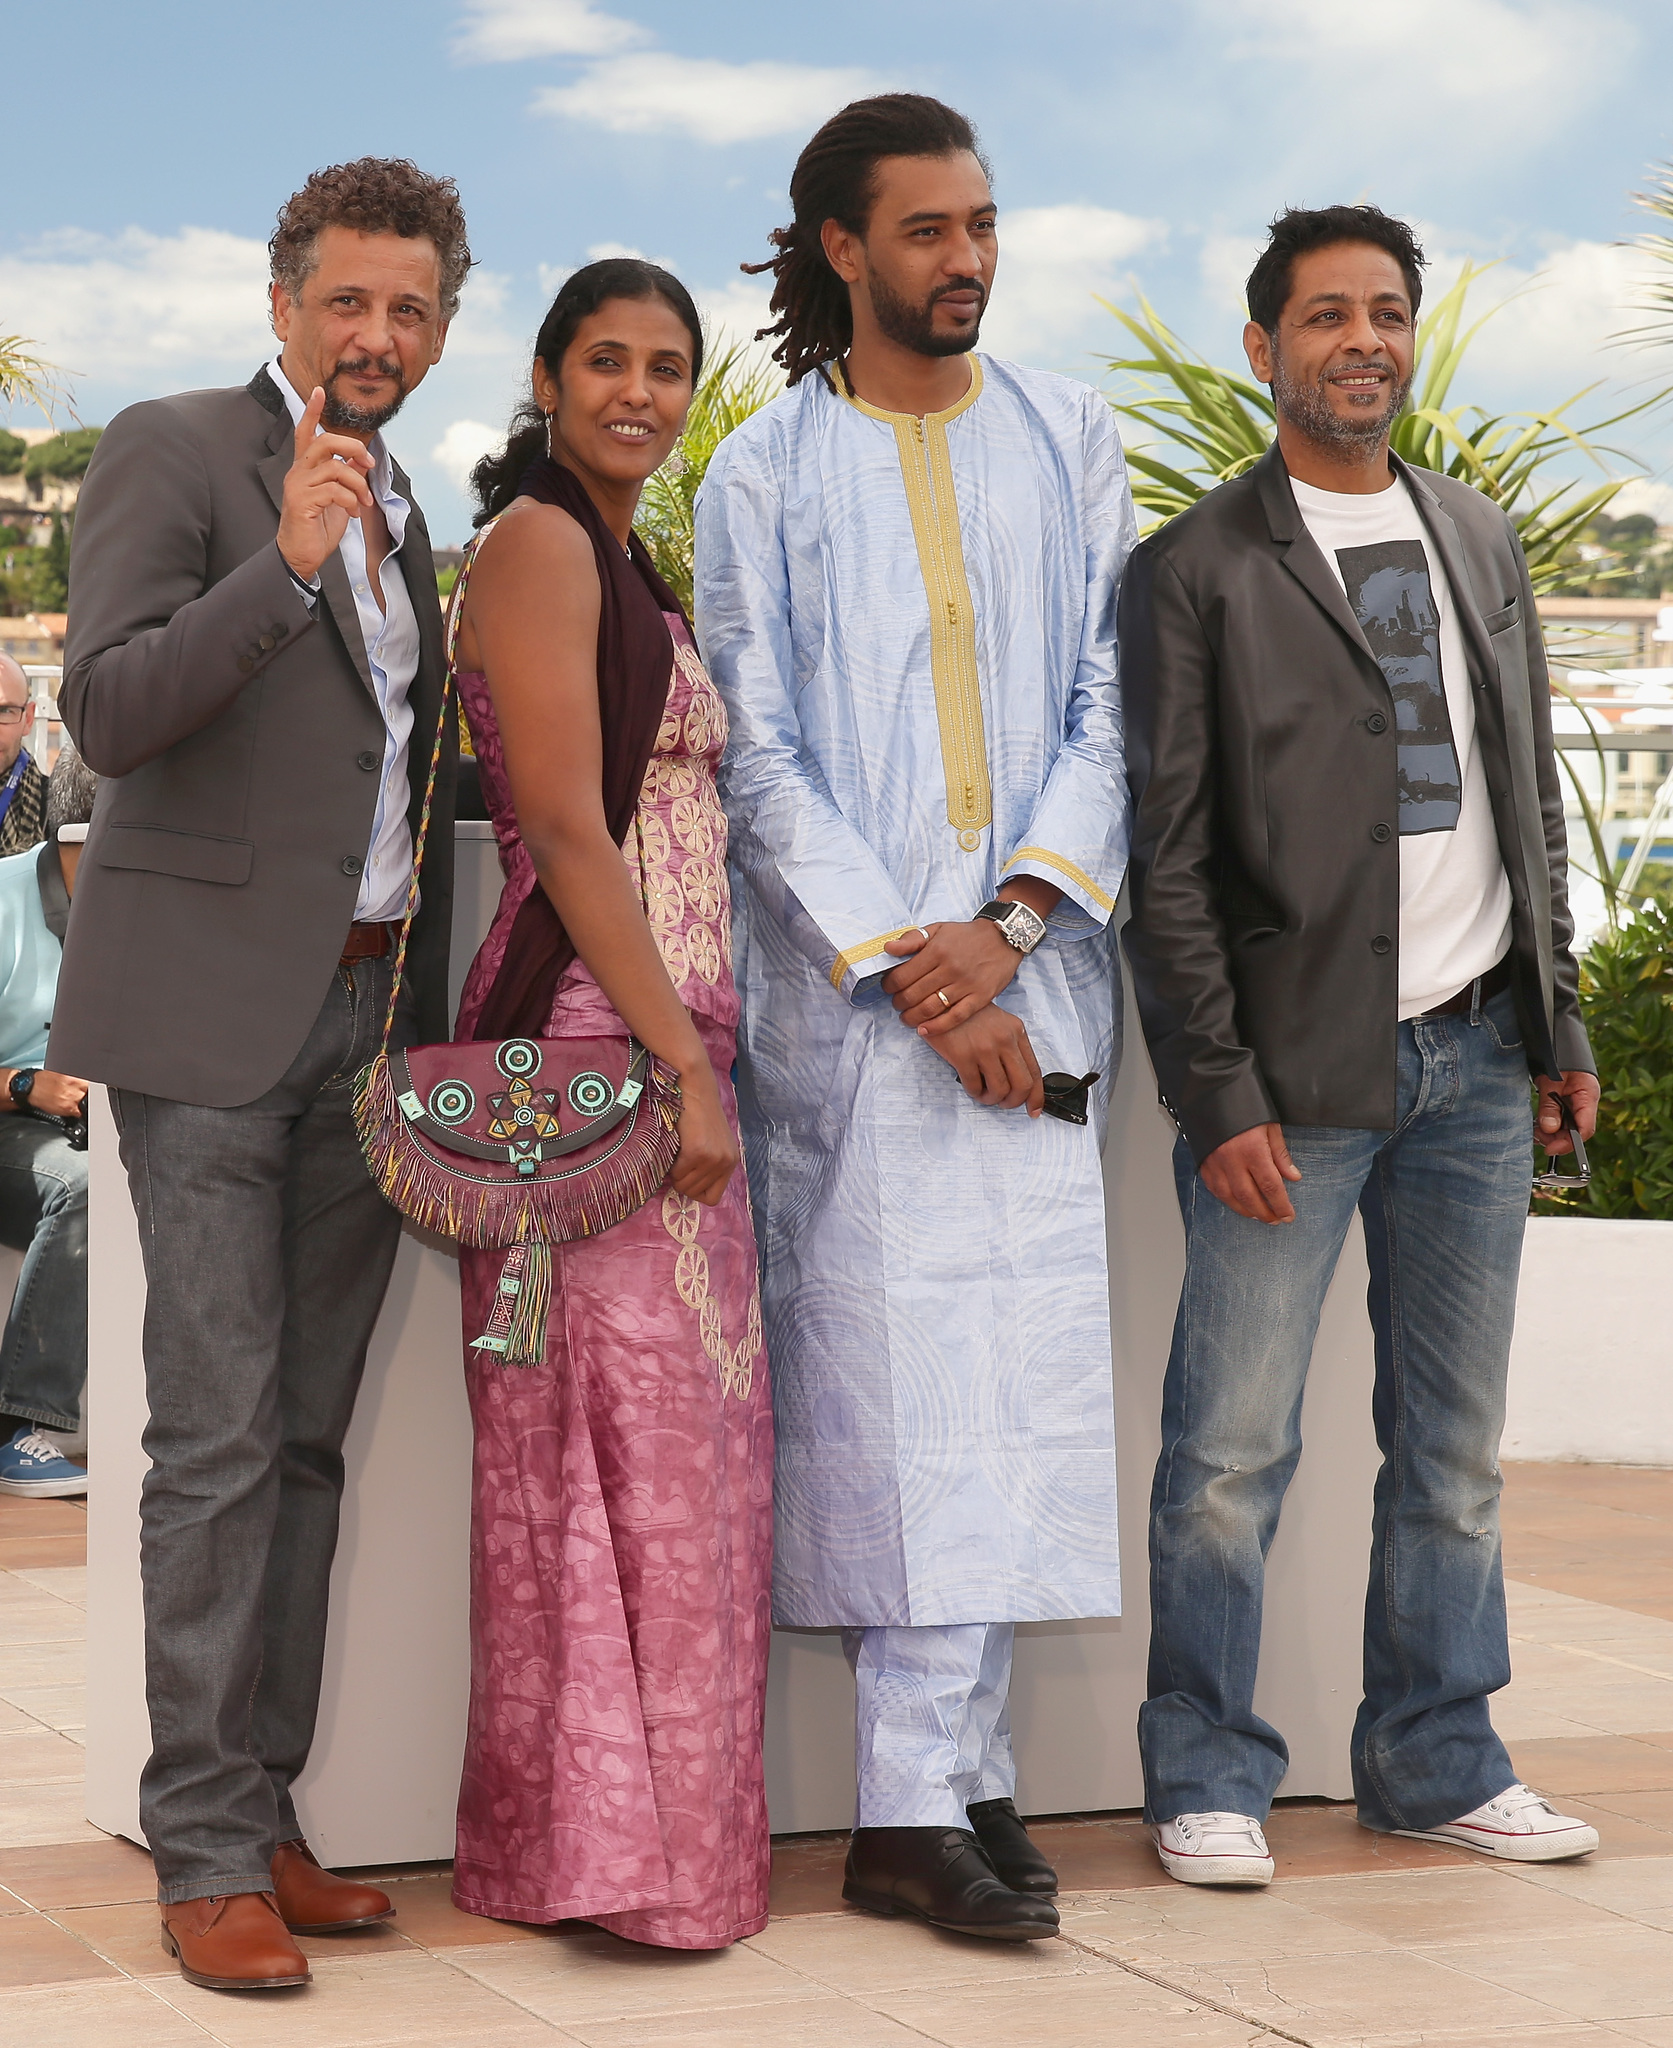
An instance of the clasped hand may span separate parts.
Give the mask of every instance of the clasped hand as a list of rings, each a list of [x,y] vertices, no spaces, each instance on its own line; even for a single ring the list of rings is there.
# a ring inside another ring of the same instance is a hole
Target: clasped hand
[[[1040,1115],[1045,1100],[1041,1072],[1022,1021],[993,1002],[1015,976],[1021,957],[989,919],[964,923],[944,922],[918,928],[888,942],[886,951],[904,962],[884,976],[883,984],[902,1020],[952,1066],[969,1096],[988,1107],[1026,1107],[1032,1117]]]
[[[277,546],[287,564],[305,582],[312,582],[325,560],[337,550],[350,520],[372,507],[372,494],[366,479],[374,464],[368,449],[353,437],[317,431],[325,402],[324,389],[316,387],[295,432],[293,461],[285,479]]]

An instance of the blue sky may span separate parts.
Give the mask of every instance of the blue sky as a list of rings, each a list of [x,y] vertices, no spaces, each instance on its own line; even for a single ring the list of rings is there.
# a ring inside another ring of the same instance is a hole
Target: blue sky
[[[667,261],[691,283],[714,323],[740,333],[763,298],[736,267],[765,253],[797,150],[825,112],[860,91],[896,85],[941,95],[972,115],[993,161],[1002,215],[1000,270],[983,346],[1094,380],[1117,331],[1093,299],[1142,289],[1186,339],[1220,360],[1237,360],[1242,281],[1265,221],[1279,205],[1368,197],[1419,222],[1442,274],[1465,258],[1502,260],[1489,291],[1545,280],[1492,323],[1454,396],[1496,406],[1552,404],[1596,377],[1673,379],[1673,344],[1654,360],[1608,347],[1642,266],[1620,243],[1642,226],[1628,195],[1673,147],[1673,6],[1659,0],[1406,0],[1380,9],[1327,0],[962,0],[851,0],[818,9],[718,0],[697,8],[631,0],[410,0],[402,8],[94,3],[13,11],[7,25],[12,135],[0,232],[0,329],[34,336],[75,375],[77,411],[90,422],[159,391],[245,380],[266,351],[264,246],[277,205],[317,165],[364,153],[404,154],[459,181],[479,262],[446,357],[389,431],[442,542],[467,534],[462,462],[505,417],[526,369],[528,344],[557,277],[595,251],[628,246]],[[1640,500],[1673,517],[1673,423],[1628,428],[1625,443],[1659,482]]]

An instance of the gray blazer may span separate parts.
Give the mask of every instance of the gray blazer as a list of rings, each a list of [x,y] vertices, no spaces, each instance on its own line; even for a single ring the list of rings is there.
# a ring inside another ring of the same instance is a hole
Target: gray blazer
[[[1276,446],[1244,476],[1220,486],[1133,551],[1119,598],[1119,646],[1129,768],[1135,802],[1127,953],[1158,1082],[1199,1163],[1224,1140],[1265,1122],[1387,1130],[1395,1123],[1399,886],[1395,718],[1390,690],[1337,580],[1305,526]],[[1463,629],[1481,753],[1513,904],[1512,976],[1529,1065],[1537,1074],[1594,1067],[1579,1009],[1566,885],[1566,836],[1543,642],[1522,550],[1506,514],[1465,483],[1396,462],[1447,571]]]
[[[283,1076],[313,1027],[353,919],[376,806],[385,734],[345,569],[335,552],[322,567],[323,596],[311,613],[276,548],[276,532],[295,428],[265,367],[246,388],[194,392],[139,404],[119,414],[102,436],[82,488],[73,535],[69,624],[60,707],[79,749],[103,781],[77,879],[47,1059],[53,1069],[174,1100],[228,1108],[260,1097]],[[406,976],[420,1041],[446,1038],[457,729],[450,719]],[[409,761],[410,818],[415,831],[440,711],[445,663],[429,536],[415,505],[400,557],[421,633]]]

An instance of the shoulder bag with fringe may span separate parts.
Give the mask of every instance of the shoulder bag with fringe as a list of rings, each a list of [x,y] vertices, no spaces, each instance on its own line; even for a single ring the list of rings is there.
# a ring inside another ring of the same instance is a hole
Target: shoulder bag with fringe
[[[389,1051],[444,734],[453,703],[456,632],[466,563],[452,613],[441,717],[421,814],[381,1051],[357,1076],[353,1111],[372,1177],[387,1199],[416,1225],[474,1248],[507,1251],[488,1323],[472,1347],[518,1366],[542,1364],[552,1285],[550,1245],[606,1231],[638,1210],[663,1186],[677,1158],[680,1093],[676,1077],[631,1036],[458,1042]]]

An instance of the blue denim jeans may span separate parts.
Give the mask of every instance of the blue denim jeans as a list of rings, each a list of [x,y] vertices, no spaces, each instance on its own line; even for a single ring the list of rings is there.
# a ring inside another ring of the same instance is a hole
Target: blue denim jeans
[[[1304,1178],[1290,1188],[1297,1218],[1280,1227],[1239,1218],[1205,1189],[1182,1143],[1174,1163],[1187,1240],[1187,1267],[1165,1384],[1162,1446],[1151,1503],[1152,1627],[1148,1695],[1138,1720],[1150,1821],[1217,1809],[1263,1818],[1289,1764],[1284,1738],[1253,1711],[1265,1561],[1299,1452],[1302,1394],[1320,1312],[1356,1204],[1364,1219],[1375,1347],[1374,1424],[1382,1459],[1374,1493],[1361,1704],[1352,1736],[1353,1776],[1361,1823],[1381,1831],[1446,1823],[1506,1789],[1517,1776],[1489,1720],[1487,1697],[1510,1679],[1499,1535],[1497,1457],[1532,1159],[1530,1081],[1508,992],[1467,1014],[1399,1024],[1397,1122],[1394,1131],[1285,1127],[1285,1140]]]

